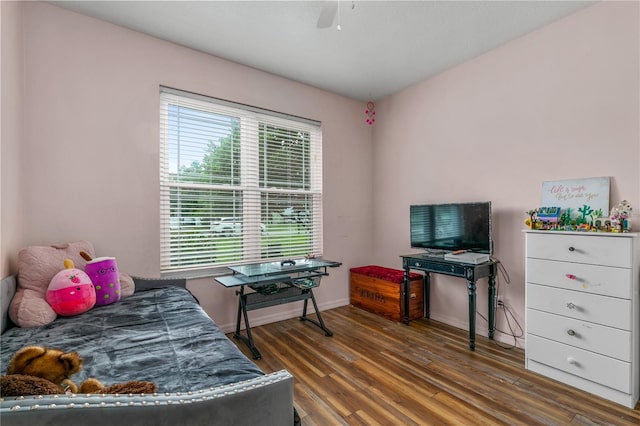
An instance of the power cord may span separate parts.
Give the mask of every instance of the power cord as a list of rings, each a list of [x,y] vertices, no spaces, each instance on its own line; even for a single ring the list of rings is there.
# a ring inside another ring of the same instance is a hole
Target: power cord
[[[496,278],[496,296],[497,304],[495,308],[501,307],[509,330],[508,332],[497,328],[495,331],[513,337],[514,341],[513,345],[507,346],[501,345],[498,341],[494,340],[494,343],[498,346],[504,349],[512,349],[517,348],[517,339],[524,336],[524,331],[511,308],[502,302],[499,297],[500,276],[501,274],[507,284],[510,284],[510,278],[506,269],[500,260],[494,257],[490,257],[496,264],[500,274]],[[477,314],[488,323],[488,319],[480,313]],[[511,324],[510,316],[515,324]]]
[[[491,259],[492,260],[497,264],[498,271],[501,272],[507,284],[510,284],[510,278],[508,273],[506,269],[500,260],[492,256]]]
[[[509,329],[509,332],[504,331],[496,328],[495,331],[513,337],[514,341],[513,345],[505,346],[494,340],[494,343],[498,346],[504,349],[512,349],[517,348],[517,339],[524,336],[524,331],[519,323],[510,307],[502,303],[501,306],[503,309],[504,317]],[[515,326],[510,322],[510,317],[514,320]]]

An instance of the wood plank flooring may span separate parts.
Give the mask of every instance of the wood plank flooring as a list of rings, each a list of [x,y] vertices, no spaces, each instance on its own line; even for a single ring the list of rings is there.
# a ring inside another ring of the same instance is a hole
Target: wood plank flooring
[[[255,361],[265,373],[286,368],[294,377],[294,402],[304,426],[352,425],[640,425],[640,404],[633,410],[524,370],[524,352],[520,349],[505,349],[485,337],[477,336],[476,352],[469,351],[467,331],[426,319],[415,320],[408,326],[390,321],[351,306],[323,311],[323,319],[334,335],[329,337],[311,323],[293,319],[252,328],[253,337],[263,358]],[[229,336],[249,358],[251,354],[243,343]]]

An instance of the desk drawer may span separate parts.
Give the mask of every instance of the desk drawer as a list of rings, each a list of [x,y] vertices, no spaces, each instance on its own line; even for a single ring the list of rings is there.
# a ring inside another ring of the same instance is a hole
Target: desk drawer
[[[311,293],[307,290],[296,287],[283,287],[273,294],[263,294],[259,292],[248,293],[244,295],[246,308],[247,311],[283,304],[290,303],[295,301],[304,300],[311,298]]]
[[[583,378],[626,393],[631,393],[631,380],[632,372],[630,363],[621,361],[574,347],[535,336],[527,333],[526,342],[527,347],[526,352],[527,358]]]
[[[632,239],[624,237],[585,235],[574,235],[554,234],[550,232],[545,234],[527,234],[527,257],[599,265],[631,268],[632,264]]]
[[[589,265],[585,264],[528,258],[526,268],[527,282],[572,290],[621,298],[631,299],[632,293],[632,269]]]
[[[448,263],[427,262],[419,259],[410,258],[406,260],[409,268],[421,269],[425,268],[428,263],[428,270],[438,273],[444,273],[444,274],[466,278],[466,267],[461,265]]]
[[[532,309],[527,309],[527,333],[608,356],[627,362],[631,362],[631,332],[552,314]]]
[[[630,300],[602,296],[527,283],[527,307],[546,312],[626,330],[632,330],[632,306]]]

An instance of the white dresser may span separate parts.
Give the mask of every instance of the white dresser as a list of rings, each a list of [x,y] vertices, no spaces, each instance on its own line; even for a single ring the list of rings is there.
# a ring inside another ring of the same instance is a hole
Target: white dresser
[[[542,231],[526,231],[526,329],[525,364],[528,369],[632,408],[638,400],[640,393],[640,312],[639,307],[640,267],[640,235],[636,233],[598,233]]]

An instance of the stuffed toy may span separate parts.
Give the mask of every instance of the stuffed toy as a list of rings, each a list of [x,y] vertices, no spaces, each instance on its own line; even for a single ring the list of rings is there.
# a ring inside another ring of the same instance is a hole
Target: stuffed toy
[[[73,261],[69,259],[64,260],[65,269],[57,273],[52,279],[48,287],[46,298],[47,301],[58,315],[67,316],[77,315],[89,311],[96,303],[96,292],[93,283],[87,274],[81,270],[74,268]]]
[[[46,379],[34,376],[20,374],[0,375],[0,397],[15,396],[44,395],[64,394],[65,392],[63,387],[52,382]]]
[[[99,306],[111,304],[120,300],[121,292],[120,276],[115,258],[111,257],[101,257],[93,259],[85,252],[79,253],[87,262],[85,269],[85,273],[89,276],[95,288],[96,296],[96,305]]]
[[[84,252],[91,258],[95,256],[94,247],[90,242],[83,241],[47,246],[30,246],[18,251],[18,276],[16,292],[10,303],[9,315],[13,323],[21,327],[34,327],[41,326],[51,323],[57,318],[57,314],[46,299],[47,290],[52,278],[60,271],[64,259],[72,259],[76,268],[84,270],[87,260],[80,255]],[[133,294],[135,290],[134,282],[130,275],[120,272],[121,299]]]
[[[65,259],[71,259],[77,268],[83,269],[87,261],[79,255],[82,250],[93,255],[94,251],[93,245],[85,240],[71,243],[48,246],[29,246],[19,251],[18,258],[18,277],[16,293],[10,302],[9,315],[13,323],[21,327],[34,327],[48,324],[56,320],[57,314],[46,299],[47,290],[52,278],[60,271]]]
[[[57,349],[34,346],[29,346],[18,351],[9,362],[6,376],[2,376],[2,396],[34,395],[30,393],[21,393],[17,395],[10,395],[5,392],[34,392],[41,389],[56,393],[63,393],[67,392],[76,393],[154,393],[157,388],[156,383],[145,381],[132,381],[105,386],[98,379],[89,378],[82,382],[80,386],[76,385],[69,377],[82,370],[83,360],[77,352],[66,353]],[[21,376],[30,376],[43,379],[58,387],[45,386],[44,382],[31,379],[25,379]],[[4,389],[5,382],[10,387]]]
[[[105,386],[97,380],[93,379],[92,387],[88,387],[87,381],[83,382],[82,393],[114,394],[152,394],[156,392],[157,388],[156,383],[145,381],[131,381],[113,384],[108,386]]]
[[[0,375],[0,397],[8,397],[63,394],[66,393],[64,388],[44,378],[34,376],[19,374]],[[88,379],[93,381],[92,385],[87,386],[87,381],[83,382],[82,391],[79,393],[92,394],[152,394],[156,392],[157,388],[155,384],[151,382],[141,381],[132,381],[114,384],[106,387],[95,379]]]

